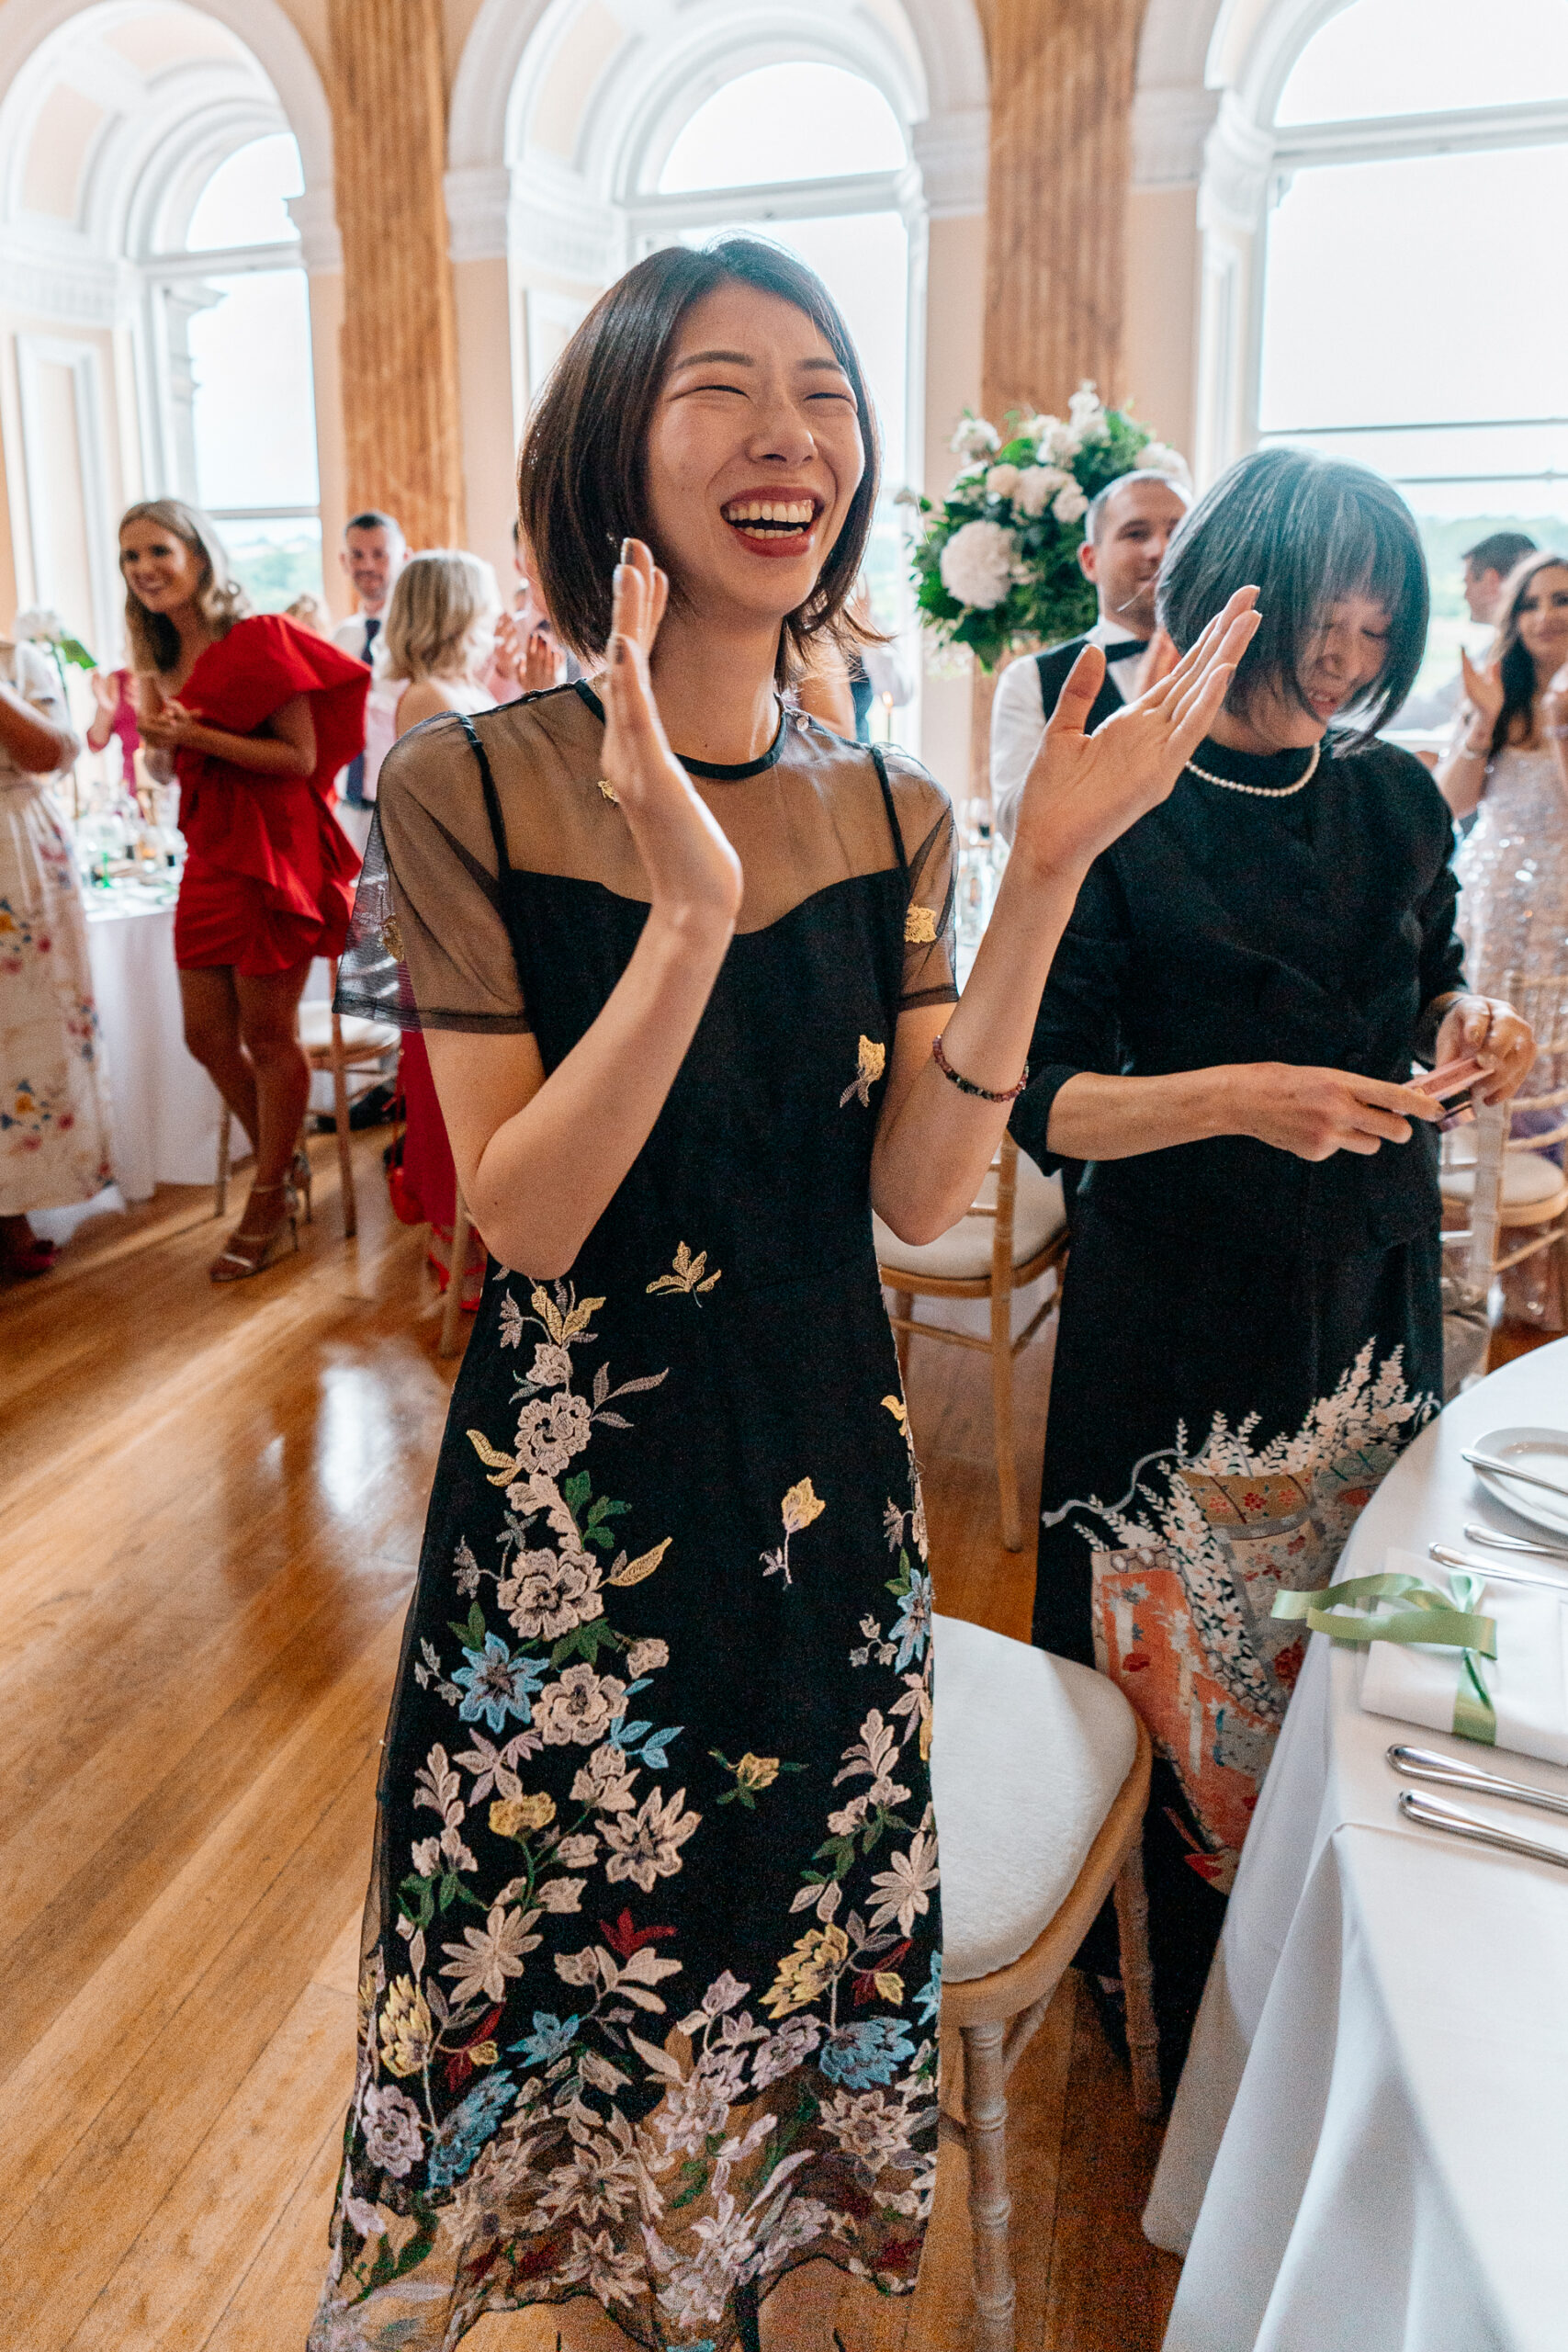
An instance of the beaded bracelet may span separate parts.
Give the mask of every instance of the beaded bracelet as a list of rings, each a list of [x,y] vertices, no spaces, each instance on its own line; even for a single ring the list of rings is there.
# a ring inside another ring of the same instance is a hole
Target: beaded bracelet
[[[1023,1091],[1028,1082],[1029,1072],[1027,1063],[1020,1081],[1011,1089],[1000,1092],[987,1089],[966,1079],[952,1068],[945,1054],[942,1038],[940,1034],[932,1040],[932,1056],[942,1074],[965,1094],[995,1103],[1006,1103],[1016,1100]]]

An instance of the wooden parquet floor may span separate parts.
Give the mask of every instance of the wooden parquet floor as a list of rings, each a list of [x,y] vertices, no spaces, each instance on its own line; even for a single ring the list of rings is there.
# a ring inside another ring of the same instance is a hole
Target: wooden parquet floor
[[[214,1291],[204,1269],[220,1244],[207,1193],[167,1188],[137,1210],[85,1226],[50,1279],[0,1291],[0,2345],[25,2352],[297,2352],[314,2307],[351,2071],[357,1926],[368,1860],[376,1761],[452,1371],[434,1355],[438,1306],[422,1234],[391,1220],[374,1133],[357,1140],[360,1237],[343,1242],[331,1142],[316,1142],[317,1212],[299,1253],[254,1283]],[[1021,2352],[1155,2352],[1177,2273],[1137,2228],[1158,2135],[1134,2116],[1127,2083],[1070,1976],[1013,2081],[1010,2140]],[[926,1477],[940,1607],[1026,1636],[1032,1560],[1000,1549],[983,1358],[917,1340],[908,1393]],[[917,2297],[882,2307],[857,2294],[838,2320],[850,2352],[963,2352],[970,2343],[964,2160],[944,2150],[936,2215]],[[616,2338],[581,2306],[484,2321],[469,2338],[478,2352],[585,2352]],[[1050,1329],[1021,1361],[1021,1455],[1037,1473],[1049,1364]]]

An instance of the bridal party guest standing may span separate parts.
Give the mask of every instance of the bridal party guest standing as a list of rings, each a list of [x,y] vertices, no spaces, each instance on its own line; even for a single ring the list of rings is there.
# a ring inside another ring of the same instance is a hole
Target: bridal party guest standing
[[[1190,644],[1213,599],[1255,582],[1263,620],[1226,698],[1168,799],[1112,843],[1089,870],[1045,988],[1013,1133],[1041,1163],[1086,1162],[1064,1293],[1045,1448],[1033,1636],[1045,1649],[1100,1665],[1145,1717],[1157,1753],[1145,1848],[1162,2059],[1175,2068],[1185,2047],[1252,1808],[1301,1658],[1300,1634],[1269,1615],[1276,1589],[1325,1585],[1357,1511],[1442,1396],[1436,1105],[1407,1084],[1414,1065],[1474,1052],[1486,1062],[1488,1101],[1515,1089],[1531,1056],[1530,1032],[1506,1005],[1465,993],[1447,808],[1424,767],[1375,732],[1407,693],[1425,643],[1427,573],[1413,518],[1389,485],[1360,469],[1279,449],[1244,458],[1210,491],[1174,538],[1159,584],[1159,618],[1177,648]]]
[[[367,668],[281,615],[252,616],[210,523],[177,500],[160,500],[130,507],[118,531],[128,643],[138,677],[141,739],[164,772],[178,775],[186,854],[174,929],[187,1047],[209,1073],[255,1151],[254,1177],[241,1224],[209,1272],[213,1282],[237,1281],[260,1272],[296,1227],[297,1143],[309,1093],[310,1071],[297,1039],[297,1010],[312,958],[342,952],[359,859],[334,816],[333,776],[362,746]]]
[[[387,1739],[362,1962],[360,2050],[316,2352],[449,2352],[486,2313],[597,2298],[584,2343],[756,2350],[764,2296],[774,2345],[866,2352],[882,2295],[913,2289],[936,2167],[940,1922],[928,1749],[930,1590],[924,1521],[872,1242],[871,1203],[908,1239],[933,1238],[968,1207],[1000,1138],[1052,947],[1093,853],[1170,786],[1246,638],[1241,607],[1106,741],[1081,732],[1100,659],[1047,740],[973,977],[954,1002],[952,808],[914,763],[843,741],[780,699],[816,637],[840,632],[875,507],[875,435],[858,358],[821,282],[778,249],[739,239],[652,254],[600,300],[554,368],[522,456],[523,513],[548,611],[595,675],[485,713],[434,718],[394,747],[384,768],[343,998],[422,1023],[463,1190],[493,1257],[446,1431]]]

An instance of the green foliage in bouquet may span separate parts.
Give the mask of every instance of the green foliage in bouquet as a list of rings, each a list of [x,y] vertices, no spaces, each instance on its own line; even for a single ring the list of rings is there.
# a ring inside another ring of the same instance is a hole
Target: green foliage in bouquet
[[[1070,401],[1068,419],[1009,412],[1005,434],[967,412],[951,444],[964,462],[942,503],[905,494],[925,520],[910,551],[918,605],[926,623],[942,643],[966,646],[987,671],[1010,649],[1057,642],[1093,624],[1096,594],[1077,563],[1088,505],[1098,491],[1124,473],[1143,469],[1186,481],[1186,462],[1124,411],[1103,409],[1092,385],[1086,382]]]

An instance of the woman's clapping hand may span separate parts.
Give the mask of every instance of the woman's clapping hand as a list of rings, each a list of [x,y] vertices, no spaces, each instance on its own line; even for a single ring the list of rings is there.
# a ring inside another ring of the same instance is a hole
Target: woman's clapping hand
[[[1104,673],[1104,655],[1092,645],[1080,655],[1065,685],[1023,789],[1012,855],[1043,871],[1085,871],[1096,856],[1139,818],[1165,799],[1221,708],[1235,669],[1258,624],[1255,587],[1238,589],[1188,651],[1091,736],[1083,729]]]
[[[604,779],[620,808],[649,878],[654,906],[681,919],[712,920],[732,929],[741,900],[742,875],[739,857],[671,751],[654,698],[649,660],[668,598],[668,580],[644,542],[627,539],[615,575],[613,623],[602,687],[605,710]]]
[[[1475,723],[1470,730],[1472,735],[1483,732],[1489,737],[1502,713],[1506,694],[1498,661],[1473,662],[1461,648],[1461,658],[1464,695]]]

